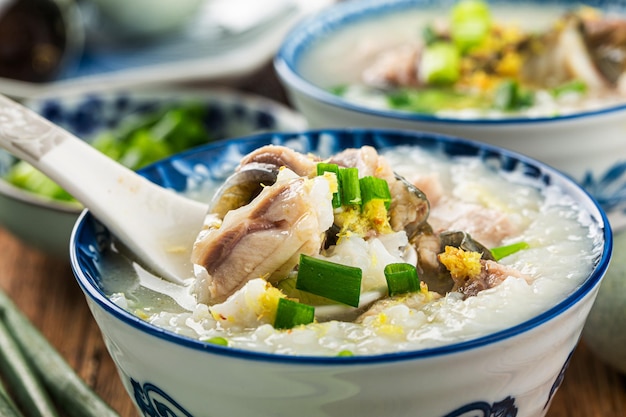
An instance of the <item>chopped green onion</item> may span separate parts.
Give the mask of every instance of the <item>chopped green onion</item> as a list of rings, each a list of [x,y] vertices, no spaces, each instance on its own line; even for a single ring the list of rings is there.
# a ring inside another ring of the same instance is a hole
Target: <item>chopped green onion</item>
[[[384,201],[385,207],[389,209],[391,197],[387,181],[381,178],[371,176],[367,176],[359,179],[362,203],[364,205],[373,200],[380,200]]]
[[[431,114],[441,110],[448,109],[483,108],[487,108],[491,107],[491,99],[488,100],[484,95],[463,93],[447,88],[426,88],[424,89],[405,89],[395,90],[387,94],[387,99],[389,106],[395,109],[406,111]]]
[[[358,173],[358,169],[354,167],[339,168],[339,181],[341,196],[341,201],[343,205],[355,205],[357,206],[361,204],[361,196]]]
[[[355,307],[359,305],[362,274],[361,268],[348,266],[319,259],[302,254],[301,253],[296,284],[297,289],[305,291],[345,304]]]
[[[299,325],[305,325],[314,322],[314,307],[284,298],[279,298],[274,325],[275,329],[290,329]]]
[[[341,200],[339,182],[339,168],[337,164],[325,163],[317,163],[317,174],[318,176],[322,175],[326,172],[334,173],[336,176],[338,184],[338,188],[337,192],[333,192],[332,203],[333,208],[337,208],[341,206]]]
[[[298,300],[302,303],[314,306],[331,305],[336,305],[336,301],[304,291],[300,290],[296,288],[297,277],[293,276],[282,280],[276,284],[276,287],[284,293],[289,298]]]
[[[341,85],[338,85],[330,88],[329,91],[332,94],[339,96],[341,96],[345,95],[349,88],[349,85],[345,84]]]
[[[431,85],[441,85],[452,84],[458,80],[460,76],[461,61],[459,52],[456,46],[448,42],[438,41],[425,48],[419,66],[419,73],[422,80]]]
[[[325,163],[321,162],[317,164],[317,175],[322,175],[326,172],[330,172],[335,173],[338,177],[339,175],[339,168],[337,164],[327,163]]]
[[[435,30],[432,25],[426,25],[422,31],[422,37],[426,46],[431,45],[441,39],[440,37]]]
[[[512,80],[506,80],[501,83],[496,90],[493,104],[495,108],[504,111],[512,111],[519,110],[523,108],[531,106],[533,102],[533,97],[532,93],[522,90],[517,82]]]
[[[338,352],[337,356],[340,357],[349,357],[354,356],[354,353],[352,351],[348,350],[343,350],[339,352]]]
[[[223,337],[215,336],[217,337],[208,338],[210,339],[205,340],[206,343],[218,345],[223,346],[228,346],[228,344],[229,344],[227,339]]]
[[[407,263],[393,263],[387,265],[384,269],[385,278],[386,278],[388,286],[388,291],[390,296],[412,292],[420,291],[420,282],[417,273],[416,267]]]
[[[580,80],[575,80],[558,86],[551,90],[552,94],[556,97],[559,97],[566,94],[571,93],[584,94],[587,90],[587,84]]]
[[[491,25],[491,17],[489,7],[487,3],[481,0],[462,0],[452,8],[450,21],[452,38],[454,42],[463,52],[482,43],[487,37],[489,33]]]
[[[497,261],[505,257],[513,254],[521,250],[527,249],[531,246],[525,242],[518,242],[512,244],[493,248],[490,250],[495,260]]]

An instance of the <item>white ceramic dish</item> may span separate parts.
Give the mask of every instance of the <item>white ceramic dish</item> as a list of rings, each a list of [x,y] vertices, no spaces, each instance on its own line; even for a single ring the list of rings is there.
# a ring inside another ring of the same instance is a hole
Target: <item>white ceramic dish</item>
[[[353,103],[333,94],[303,76],[303,57],[317,44],[332,42],[335,34],[362,21],[374,19],[390,14],[423,8],[440,7],[444,16],[454,2],[438,2],[430,0],[364,0],[343,2],[331,7],[300,23],[286,38],[275,60],[275,67],[290,96],[292,102],[304,115],[312,128],[341,127],[349,126],[398,128],[445,133],[474,139],[529,155],[567,173],[583,184],[600,202],[609,214],[612,224],[618,227],[626,223],[626,148],[623,141],[626,123],[626,105],[619,105],[599,110],[555,117],[492,119],[463,119],[379,109]],[[549,0],[543,2],[527,1],[523,4],[568,10],[581,2]],[[597,7],[603,10],[625,11],[624,5],[602,0],[589,0],[582,3]],[[495,0],[497,4],[519,4],[510,0]],[[316,65],[323,66],[325,62],[317,62]]]
[[[65,97],[49,97],[31,101],[26,104],[48,119],[79,137],[89,141],[104,131],[115,127],[131,114],[143,114],[163,107],[169,103],[197,101],[205,104],[209,112],[209,118],[206,122],[215,139],[229,138],[266,130],[302,130],[306,124],[300,115],[272,100],[227,90],[214,89],[202,91],[177,90],[146,92],[115,92],[82,94]],[[45,252],[63,259],[67,259],[71,229],[82,209],[81,205],[53,201],[17,188],[0,178],[0,225],[28,244]],[[0,156],[0,175],[4,174],[14,159],[2,150]]]
[[[182,32],[170,35],[151,43],[137,43],[126,41],[114,42],[106,36],[106,29],[97,21],[88,23],[88,37],[82,58],[78,64],[69,68],[54,81],[42,84],[22,82],[0,77],[0,93],[20,99],[33,99],[42,95],[70,95],[89,92],[128,88],[152,88],[156,85],[189,82],[204,82],[236,84],[238,80],[252,73],[271,60],[287,32],[300,20],[331,4],[333,0],[290,0],[280,1],[285,7],[275,8],[277,13],[265,15],[258,12],[259,6],[254,0],[211,0],[205,4]],[[255,12],[249,20],[241,19],[245,10]],[[264,17],[261,21],[255,22],[255,17]],[[100,37],[94,40],[93,32]],[[248,27],[242,27],[241,23],[247,23]]]
[[[569,178],[543,164],[500,149],[436,135],[413,132],[357,129],[264,134],[211,144],[160,162],[141,171],[148,179],[161,184],[175,184],[179,192],[187,188],[186,178],[192,167],[205,166],[209,176],[230,159],[269,143],[294,147],[302,152],[332,154],[344,148],[371,145],[380,149],[405,144],[440,150],[449,155],[477,156],[496,169],[508,171],[517,168],[526,176],[560,188],[589,213],[591,222],[601,228],[602,236],[597,243],[602,249],[592,272],[577,289],[548,310],[521,324],[486,336],[437,348],[369,356],[296,356],[262,353],[210,344],[166,331],[135,316],[111,301],[103,292],[102,262],[107,262],[106,254],[110,233],[86,210],[73,231],[71,253],[72,267],[119,371],[123,383],[141,414],[148,414],[157,407],[168,415],[203,417],[222,415],[268,417],[302,415],[309,417],[395,417],[413,415],[424,417],[506,416],[527,417],[544,417],[561,382],[610,259],[612,240],[606,217],[595,201]]]
[[[91,3],[96,5],[97,14],[111,26],[111,31],[116,31],[129,40],[140,39],[169,35],[182,29],[200,10],[205,0],[185,0],[174,3],[162,0],[152,1],[139,1],[91,0]]]

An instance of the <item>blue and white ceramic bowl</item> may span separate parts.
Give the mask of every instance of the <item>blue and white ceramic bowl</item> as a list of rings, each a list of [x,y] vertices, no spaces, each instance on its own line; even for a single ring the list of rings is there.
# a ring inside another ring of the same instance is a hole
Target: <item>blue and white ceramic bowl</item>
[[[552,117],[515,117],[504,119],[486,119],[460,118],[386,110],[352,102],[331,93],[329,87],[347,82],[346,74],[334,81],[329,73],[326,79],[312,81],[311,68],[316,78],[328,62],[307,60],[307,54],[315,47],[328,44],[336,56],[330,60],[335,67],[356,65],[357,60],[339,52],[337,39],[349,29],[362,22],[382,20],[391,15],[416,10],[441,10],[441,17],[446,17],[455,1],[419,0],[360,0],[341,2],[302,22],[286,37],[275,59],[275,68],[293,103],[307,119],[311,128],[350,127],[402,128],[435,132],[470,138],[516,151],[544,162],[572,176],[594,194],[607,211],[612,223],[617,226],[626,225],[626,147],[623,140],[626,130],[626,105],[615,105],[597,110]],[[490,4],[499,4],[521,13],[524,5],[559,15],[565,11],[584,4],[615,13],[626,14],[625,3],[596,0],[573,1],[563,0],[534,1],[490,0]],[[403,33],[415,33],[416,39],[421,34],[417,22],[414,28],[405,28]],[[362,55],[367,56],[367,47],[353,42],[351,50],[364,50]],[[531,20],[518,16],[522,23],[528,24]]]
[[[181,90],[130,92],[126,91],[84,94],[74,96],[46,97],[25,103],[31,108],[46,118],[88,142],[105,131],[116,127],[128,117],[153,112],[170,104],[195,102],[202,103],[208,110],[205,123],[215,140],[239,136],[261,131],[300,130],[306,126],[304,119],[297,113],[280,104],[268,99],[226,90],[215,89],[200,91]],[[0,150],[0,225],[29,245],[59,258],[67,259],[71,230],[82,208],[79,204],[58,202],[18,189],[1,178],[16,160],[10,155]]]
[[[371,356],[302,357],[253,352],[205,343],[158,328],[135,316],[111,301],[103,291],[103,267],[107,262],[107,248],[111,238],[107,230],[86,210],[74,228],[71,244],[71,265],[126,388],[142,416],[160,414],[169,416],[206,417],[215,415],[268,417],[302,415],[309,417],[387,417],[417,415],[421,417],[513,416],[522,417],[540,417],[545,415],[555,391],[559,387],[610,259],[612,246],[611,232],[604,213],[590,196],[570,179],[542,163],[490,146],[428,133],[378,130],[322,130],[297,133],[268,133],[211,144],[170,158],[140,171],[147,179],[182,192],[203,178],[224,175],[224,166],[234,167],[241,156],[266,144],[284,145],[325,155],[347,148],[371,145],[379,149],[409,144],[442,151],[448,155],[477,156],[496,169],[506,172],[514,170],[547,186],[559,187],[586,211],[602,233],[598,242],[599,256],[592,272],[577,289],[544,312],[518,325],[480,338],[436,348]]]

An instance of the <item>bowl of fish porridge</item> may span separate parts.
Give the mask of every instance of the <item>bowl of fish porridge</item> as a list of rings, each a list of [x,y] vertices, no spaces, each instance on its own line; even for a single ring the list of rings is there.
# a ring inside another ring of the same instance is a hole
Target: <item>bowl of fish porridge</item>
[[[175,248],[188,253],[188,275],[181,284],[172,284],[151,273],[86,209],[76,223],[71,240],[71,265],[123,382],[141,415],[157,409],[169,415],[203,417],[222,415],[290,416],[296,412],[309,416],[386,416],[457,417],[473,415],[544,416],[563,378],[611,258],[612,236],[605,213],[594,198],[571,178],[539,161],[492,145],[443,135],[402,130],[353,128],[257,134],[210,143],[166,158],[139,171],[145,178],[207,205],[207,216],[187,248]]]
[[[626,10],[624,3],[599,0],[569,1],[455,0],[365,0],[339,3],[300,23],[285,39],[275,59],[275,68],[293,104],[307,119],[311,128],[356,127],[395,128],[429,131],[469,138],[509,149],[535,158],[565,172],[584,185],[603,206],[614,224],[626,225],[626,195],[623,191],[626,180],[626,149],[623,145],[626,122]]]

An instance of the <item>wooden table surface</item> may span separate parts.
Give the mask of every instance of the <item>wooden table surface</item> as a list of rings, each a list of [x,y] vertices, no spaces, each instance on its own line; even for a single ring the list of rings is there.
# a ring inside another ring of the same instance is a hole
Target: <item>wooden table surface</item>
[[[68,260],[52,258],[28,247],[0,228],[0,288],[9,294],[26,315],[88,384],[123,417],[139,417],[122,385],[95,322],[90,313],[83,295],[74,279]],[[562,385],[555,396],[547,417],[626,417],[626,378],[605,365],[592,355],[585,345],[583,340],[575,352]],[[267,68],[262,70],[259,78],[241,86],[243,90],[250,91],[284,101],[284,95]]]

